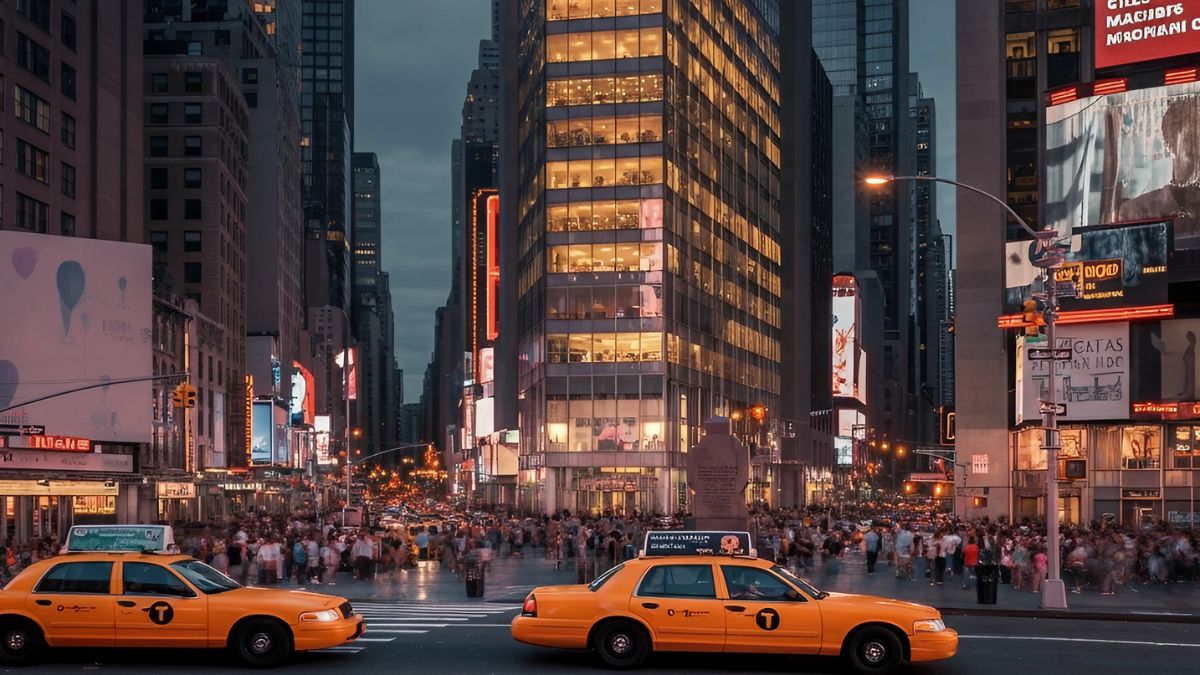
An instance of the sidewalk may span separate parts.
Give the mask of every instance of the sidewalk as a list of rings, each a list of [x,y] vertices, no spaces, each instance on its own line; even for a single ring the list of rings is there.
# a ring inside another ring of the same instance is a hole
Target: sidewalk
[[[1116,596],[1101,596],[1095,588],[1085,588],[1080,595],[1067,593],[1068,610],[1044,610],[1040,608],[1040,596],[1027,591],[1016,591],[1008,585],[1000,585],[997,605],[978,605],[973,580],[965,591],[961,576],[948,576],[943,586],[933,586],[923,576],[910,581],[895,579],[895,569],[881,560],[874,575],[866,575],[864,555],[854,552],[843,557],[838,575],[827,575],[821,561],[805,576],[820,589],[838,592],[868,594],[934,606],[947,615],[1001,616],[1187,623],[1200,623],[1200,584],[1140,585],[1120,588]],[[576,583],[575,560],[565,561],[559,570],[537,550],[522,558],[500,558],[488,566],[484,599],[467,600],[464,581],[436,563],[423,561],[418,568],[380,577],[373,581],[354,581],[349,573],[338,573],[336,585],[311,586],[312,590],[346,597],[353,602],[388,600],[431,603],[472,602],[519,604],[535,586]]]
[[[1040,607],[1041,596],[1028,591],[1014,590],[1010,585],[1000,584],[996,605],[978,605],[974,581],[969,581],[967,590],[962,590],[963,580],[961,576],[947,576],[942,586],[930,585],[930,579],[920,576],[911,581],[895,579],[895,569],[883,561],[877,562],[874,575],[867,575],[864,555],[856,551],[844,555],[838,575],[827,575],[825,565],[818,561],[806,576],[820,589],[829,591],[870,594],[934,606],[947,615],[1010,616],[1053,618],[1200,623],[1200,584],[1143,585],[1139,582],[1120,588],[1115,596],[1102,596],[1095,587],[1084,587],[1081,594],[1073,594],[1068,583],[1066,610],[1044,610]]]

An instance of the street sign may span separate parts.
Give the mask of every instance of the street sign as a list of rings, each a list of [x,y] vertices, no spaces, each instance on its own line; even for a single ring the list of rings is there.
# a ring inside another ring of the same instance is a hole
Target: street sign
[[[1065,416],[1067,408],[1065,403],[1051,403],[1047,401],[1039,401],[1039,414],[1043,415],[1053,413],[1060,416]]]
[[[1078,296],[1078,285],[1073,281],[1058,281],[1056,284],[1056,294],[1060,299],[1065,298],[1074,298]]]
[[[33,435],[45,435],[45,425],[13,424],[0,424],[0,435],[22,435],[26,436]]]
[[[1028,357],[1031,361],[1040,360],[1052,360],[1069,361],[1072,357],[1072,350],[1069,348],[1045,348],[1028,348]]]

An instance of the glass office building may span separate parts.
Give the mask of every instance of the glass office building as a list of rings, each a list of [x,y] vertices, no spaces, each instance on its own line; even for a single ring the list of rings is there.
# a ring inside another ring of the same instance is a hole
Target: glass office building
[[[782,316],[781,231],[781,78],[778,3],[746,0],[522,0],[518,60],[517,321],[520,335],[518,381],[522,505],[545,512],[564,509],[598,512],[675,512],[686,504],[685,460],[706,419],[760,404],[774,410],[780,403]],[[734,423],[734,431],[770,446],[773,434],[749,420]]]

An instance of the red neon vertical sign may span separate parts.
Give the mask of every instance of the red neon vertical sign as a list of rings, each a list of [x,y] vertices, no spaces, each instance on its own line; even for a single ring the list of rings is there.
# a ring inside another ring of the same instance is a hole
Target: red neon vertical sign
[[[486,263],[487,269],[486,284],[487,340],[495,340],[498,336],[498,288],[500,280],[500,270],[498,262],[498,243],[497,239],[499,198],[495,195],[487,197],[487,222]]]

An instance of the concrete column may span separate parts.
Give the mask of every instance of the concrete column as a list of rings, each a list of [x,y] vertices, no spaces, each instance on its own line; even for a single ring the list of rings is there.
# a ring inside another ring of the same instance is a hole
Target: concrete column
[[[16,497],[16,507],[14,511],[16,531],[15,539],[18,543],[25,544],[30,543],[32,539],[33,521],[33,501],[34,497],[26,496]]]

